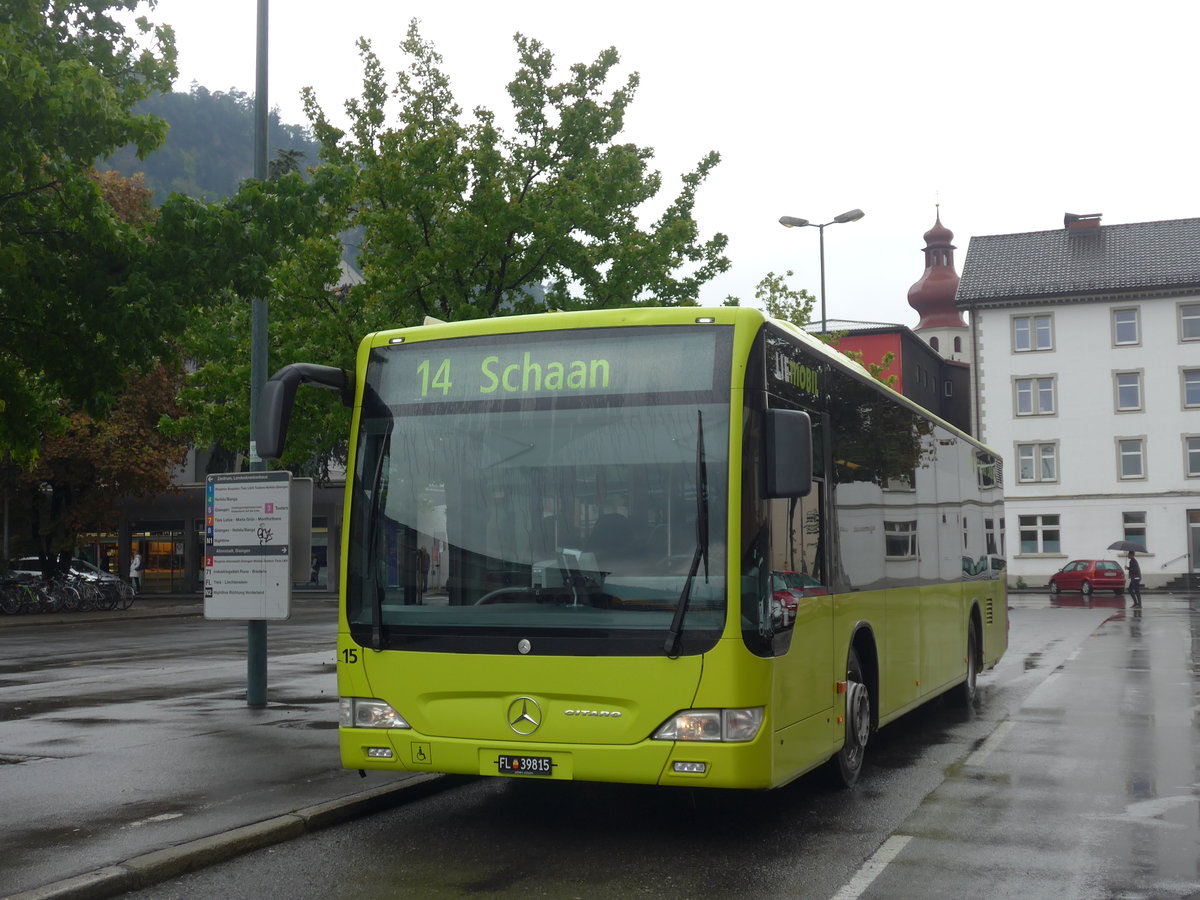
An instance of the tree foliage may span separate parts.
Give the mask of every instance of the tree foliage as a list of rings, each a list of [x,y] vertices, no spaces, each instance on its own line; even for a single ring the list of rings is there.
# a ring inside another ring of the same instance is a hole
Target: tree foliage
[[[180,341],[194,368],[180,392],[181,419],[163,424],[168,433],[186,438],[197,447],[221,446],[233,457],[249,447],[250,325],[250,297],[268,299],[268,369],[293,361],[314,360],[352,367],[355,347],[362,336],[363,316],[350,292],[342,286],[341,243],[337,235],[352,174],[343,167],[322,167],[309,183],[290,173],[274,183],[249,183],[219,211],[246,210],[232,219],[267,227],[267,231],[244,243],[258,250],[246,258],[256,262],[252,269],[241,272],[234,266],[228,286],[193,316]],[[286,461],[297,471],[325,480],[333,463],[344,460],[349,418],[329,392],[302,391],[298,396]],[[289,222],[287,231],[275,234],[268,225]]]
[[[72,545],[78,532],[107,528],[115,518],[117,501],[127,497],[153,498],[172,489],[172,474],[182,461],[186,448],[183,442],[166,436],[158,427],[161,416],[175,411],[175,399],[183,370],[160,365],[144,374],[133,375],[108,416],[99,419],[81,411],[70,415],[67,430],[46,440],[35,464],[16,478],[15,517],[28,523],[31,545],[47,558]]]
[[[538,41],[515,35],[519,69],[507,89],[512,105],[513,135],[505,134],[492,111],[477,107],[471,120],[464,120],[434,47],[422,38],[414,20],[402,45],[410,61],[392,89],[368,40],[358,42],[364,67],[363,96],[345,103],[351,122],[348,134],[330,124],[311,89],[304,90],[306,110],[325,159],[355,166],[357,174],[348,221],[365,229],[361,251],[363,328],[419,324],[426,315],[452,320],[561,308],[696,304],[700,286],[727,268],[724,234],[702,239],[692,212],[697,191],[719,156],[706,154],[656,221],[644,226],[640,215],[661,190],[662,176],[651,168],[652,150],[618,140],[639,81],[636,73],[614,90],[606,84],[619,59],[616,49],[605,49],[591,64],[573,64],[565,81],[555,81],[553,54]],[[400,104],[395,124],[387,124],[387,100],[393,93]]]
[[[292,171],[272,183],[248,181],[228,200],[211,202],[175,194],[154,210],[145,181],[93,170],[92,161],[130,142],[141,157],[161,144],[166,124],[132,111],[151,91],[166,91],[175,75],[173,33],[139,19],[135,36],[128,36],[113,14],[136,7],[139,0],[15,0],[0,6],[0,236],[0,479],[41,552],[70,547],[75,531],[106,521],[118,496],[151,496],[166,490],[183,451],[182,430],[174,419],[186,326],[204,318],[227,330],[235,316],[217,317],[220,311],[242,312],[248,298],[270,295],[274,281],[317,230],[326,234],[325,206],[343,209],[348,178],[341,168],[331,165],[309,181]],[[219,367],[230,358],[206,357]]]
[[[552,54],[536,41],[516,36],[520,68],[508,86],[516,132],[508,137],[484,108],[465,121],[434,48],[421,37],[414,21],[402,46],[410,62],[391,87],[369,41],[358,42],[364,67],[363,95],[346,103],[351,125],[346,133],[330,124],[311,89],[305,91],[306,108],[325,164],[311,172],[319,204],[308,209],[313,224],[268,273],[270,369],[299,360],[352,368],[358,342],[373,330],[421,323],[426,315],[453,320],[563,308],[695,304],[701,285],[727,267],[723,234],[702,240],[692,213],[696,192],[718,157],[707,154],[653,224],[642,225],[639,214],[660,192],[662,177],[650,168],[652,150],[617,141],[638,82],[635,74],[613,91],[605,87],[618,55],[607,49],[592,63],[573,65],[566,80],[555,81]],[[189,356],[200,364],[180,396],[188,418],[175,427],[199,446],[215,440],[235,449],[248,442],[248,310],[236,291],[194,318],[184,342]],[[283,463],[319,478],[344,457],[349,418],[330,392],[301,391]],[[341,235],[353,235],[363,279],[341,267]],[[389,97],[399,104],[389,125]],[[269,190],[283,190],[287,175]]]
[[[756,287],[755,296],[766,313],[773,318],[787,321],[802,328],[811,322],[812,310],[816,299],[804,289],[791,289],[785,280],[793,276],[793,271],[788,270],[781,276],[769,271]]]
[[[138,18],[136,35],[129,35],[109,11],[136,9],[138,0],[9,0],[0,7],[0,183],[0,384],[0,453],[27,462],[33,458],[42,436],[63,427],[64,408],[95,412],[103,410],[121,384],[127,367],[149,367],[162,349],[162,316],[173,314],[171,297],[152,299],[125,291],[133,268],[147,249],[139,230],[115,214],[91,171],[92,160],[118,146],[131,143],[142,156],[160,144],[166,129],[163,121],[131,113],[132,106],[155,90],[168,90],[176,73],[173,31]]]

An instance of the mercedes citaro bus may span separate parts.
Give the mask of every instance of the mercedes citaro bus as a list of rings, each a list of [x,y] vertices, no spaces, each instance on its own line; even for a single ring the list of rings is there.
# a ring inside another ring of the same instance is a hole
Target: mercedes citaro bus
[[[1005,535],[998,455],[871,377],[863,368],[800,330],[750,309],[692,307],[556,313],[424,325],[370,334],[361,343],[354,372],[311,364],[286,365],[263,389],[255,438],[262,457],[280,456],[296,389],[304,384],[336,389],[353,409],[341,552],[338,669],[341,759],[346,768],[751,789],[776,787],[821,766],[846,785],[857,781],[872,732],[940,694],[969,704],[981,669],[994,665],[1008,645],[1003,565]],[[820,588],[799,592],[785,610],[772,588],[772,572],[798,572]]]

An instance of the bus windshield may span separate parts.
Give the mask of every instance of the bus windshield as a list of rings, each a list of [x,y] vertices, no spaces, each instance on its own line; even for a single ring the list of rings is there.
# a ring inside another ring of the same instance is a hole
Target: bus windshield
[[[351,628],[368,645],[468,652],[517,652],[521,638],[535,643],[539,651],[600,655],[661,654],[667,633],[679,627],[684,654],[709,648],[725,622],[725,535],[729,430],[728,364],[717,366],[719,328],[704,329],[697,341],[684,328],[596,329],[564,353],[551,336],[491,336],[375,350],[368,369],[356,451],[347,575],[347,614]],[[607,385],[579,380],[576,392],[548,384],[549,360],[572,356],[605,362]],[[472,389],[495,386],[507,396],[476,400]],[[679,626],[675,608],[687,597]]]

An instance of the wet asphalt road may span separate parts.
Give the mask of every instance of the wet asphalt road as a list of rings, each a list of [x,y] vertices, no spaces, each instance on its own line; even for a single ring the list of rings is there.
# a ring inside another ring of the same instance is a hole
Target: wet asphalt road
[[[485,780],[251,854],[139,892],[143,897],[461,897],[701,897],[928,898],[969,896],[1039,898],[1200,898],[1200,603],[1184,599],[1150,600],[1139,616],[1108,597],[1087,608],[1076,597],[1053,609],[1046,596],[1014,596],[1010,651],[996,671],[983,675],[978,705],[964,714],[933,703],[880,732],[869,754],[869,770],[856,791],[840,793],[809,777],[771,794],[717,794],[596,785],[547,785]],[[211,689],[229,676],[227,658],[214,673],[202,662],[163,667],[162,688],[190,679]],[[241,634],[213,640],[193,635],[207,656],[241,653]],[[155,651],[126,647],[119,663],[107,643],[86,653],[128,667]],[[141,744],[126,749],[127,763],[147,772],[164,759]],[[8,691],[0,690],[0,756],[9,752]],[[72,678],[64,655],[43,672],[51,682]],[[6,809],[4,829],[20,846],[39,835],[14,827]],[[8,798],[15,766],[0,766],[0,797]],[[305,675],[297,671],[296,699],[305,699]],[[101,828],[118,832],[131,827],[115,818]],[[146,700],[133,700],[125,715],[145,710]],[[195,714],[181,696],[175,716]],[[236,704],[238,692],[227,685],[223,699]],[[278,721],[259,734],[287,733]],[[89,714],[102,720],[122,703]],[[172,643],[167,633],[157,633],[152,643]],[[88,837],[67,846],[86,848]]]

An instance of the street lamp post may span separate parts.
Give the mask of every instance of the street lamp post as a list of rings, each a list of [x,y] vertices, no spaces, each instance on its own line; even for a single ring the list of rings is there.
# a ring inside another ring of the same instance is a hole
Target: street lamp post
[[[826,303],[825,280],[824,228],[833,224],[839,224],[857,221],[865,215],[861,209],[853,209],[834,217],[830,222],[822,224],[813,223],[806,219],[787,216],[783,216],[778,220],[784,227],[817,227],[819,232],[820,274],[821,330],[823,334],[826,329]]]

